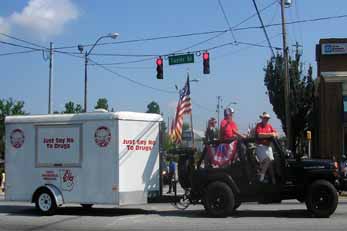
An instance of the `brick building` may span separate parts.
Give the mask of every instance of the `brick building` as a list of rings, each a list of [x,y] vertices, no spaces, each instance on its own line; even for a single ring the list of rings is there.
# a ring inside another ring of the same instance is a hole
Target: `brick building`
[[[347,152],[347,39],[330,38],[328,39],[321,39],[316,47],[316,54],[318,82],[316,109],[317,119],[317,128],[314,135],[314,152],[316,157],[332,159],[334,155],[338,159],[340,159],[341,155]]]

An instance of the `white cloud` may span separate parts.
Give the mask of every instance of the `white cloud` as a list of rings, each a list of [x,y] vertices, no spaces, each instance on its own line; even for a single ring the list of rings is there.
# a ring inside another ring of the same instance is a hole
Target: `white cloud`
[[[8,23],[4,18],[0,17],[0,33],[8,33],[10,29],[10,27]]]
[[[34,34],[39,35],[43,39],[60,34],[63,30],[65,24],[72,20],[77,19],[78,15],[78,10],[74,4],[69,0],[29,0],[28,4],[25,6],[21,12],[15,12],[10,16],[8,20],[11,25],[17,25],[29,31]]]

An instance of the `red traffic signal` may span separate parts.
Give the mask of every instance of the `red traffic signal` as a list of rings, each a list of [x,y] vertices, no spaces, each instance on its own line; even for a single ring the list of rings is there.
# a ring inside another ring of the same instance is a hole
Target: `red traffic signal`
[[[162,58],[157,58],[156,63],[158,65],[162,65],[163,61]]]
[[[156,66],[157,75],[157,79],[163,79],[163,59],[160,57],[156,59],[156,63],[157,67]]]
[[[209,54],[208,52],[204,52],[203,55],[203,74],[210,74],[210,69],[209,58]]]

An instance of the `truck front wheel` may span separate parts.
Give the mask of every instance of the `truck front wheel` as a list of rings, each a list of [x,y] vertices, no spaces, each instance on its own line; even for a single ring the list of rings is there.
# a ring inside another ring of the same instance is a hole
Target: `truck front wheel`
[[[311,184],[308,190],[306,198],[306,203],[307,209],[311,212],[317,217],[324,218],[328,218],[332,214],[333,214],[337,207],[338,202],[338,198],[337,191],[333,185],[329,182],[325,180],[317,180]]]
[[[54,197],[51,192],[47,189],[42,189],[38,194],[35,201],[36,208],[44,215],[52,215],[55,211],[57,207],[57,205]]]
[[[214,217],[225,217],[231,214],[234,209],[235,205],[235,200],[233,192],[231,188],[226,183],[217,181],[212,183],[208,185],[207,190],[204,197],[204,206],[208,214]]]

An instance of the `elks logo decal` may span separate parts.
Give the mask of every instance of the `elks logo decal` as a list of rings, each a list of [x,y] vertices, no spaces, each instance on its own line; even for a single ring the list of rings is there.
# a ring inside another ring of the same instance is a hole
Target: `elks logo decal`
[[[104,126],[100,126],[102,127],[97,128],[94,135],[95,141],[96,144],[100,147],[107,147],[111,140],[111,132],[109,128]]]
[[[20,129],[15,129],[11,132],[10,137],[10,142],[13,147],[17,149],[21,148],[24,143],[25,138],[24,136],[24,132]]]
[[[62,169],[60,170],[61,184],[61,189],[64,191],[72,191],[74,186],[75,176],[73,176],[72,171],[69,169]]]

